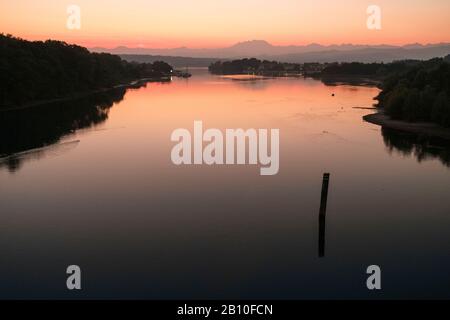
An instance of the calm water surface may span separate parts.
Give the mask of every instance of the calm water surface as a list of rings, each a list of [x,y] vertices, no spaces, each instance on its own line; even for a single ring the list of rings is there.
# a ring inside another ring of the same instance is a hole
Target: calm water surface
[[[204,70],[196,70],[190,79],[175,79],[170,83],[149,83],[146,87],[28,110],[1,113],[0,161],[0,298],[450,298],[450,158],[448,150],[420,143],[412,138],[363,122],[362,116],[373,111],[353,107],[370,107],[379,89],[351,85],[325,86],[321,81],[288,78],[253,81],[236,81],[210,75]],[[280,172],[274,176],[259,176],[259,166],[174,166],[170,159],[172,130],[182,127],[192,130],[194,120],[202,120],[205,128],[280,128]],[[322,175],[325,171],[331,173],[325,233],[325,257],[318,257],[319,220],[318,215]],[[82,268],[82,292],[71,292],[65,289],[65,268],[73,263]],[[365,288],[366,268],[373,263],[382,268],[382,292],[370,292]]]

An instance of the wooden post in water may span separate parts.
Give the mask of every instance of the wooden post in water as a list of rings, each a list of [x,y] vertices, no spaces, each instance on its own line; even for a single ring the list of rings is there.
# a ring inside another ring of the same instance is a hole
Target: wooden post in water
[[[321,200],[319,214],[319,257],[324,257],[325,251],[325,231],[326,211],[327,201],[329,181],[330,174],[329,173],[323,173],[323,178],[321,196]]]

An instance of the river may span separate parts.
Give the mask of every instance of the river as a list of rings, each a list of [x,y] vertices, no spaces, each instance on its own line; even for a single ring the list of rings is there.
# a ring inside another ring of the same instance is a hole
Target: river
[[[190,79],[175,78],[171,83],[150,83],[139,89],[125,89],[68,103],[61,103],[24,110],[0,112],[1,137],[0,184],[0,298],[235,298],[315,299],[323,298],[450,298],[450,151],[362,121],[379,90],[375,87],[348,85],[327,85],[314,79],[284,78],[240,81],[213,75],[202,69],[195,69]],[[202,120],[204,128],[276,128],[280,130],[280,162],[278,175],[261,176],[256,165],[174,166],[170,157],[172,147],[171,134],[176,127],[192,130],[194,120]],[[320,193],[323,172],[330,172],[330,179],[324,238],[324,256],[318,255]],[[79,265],[82,271],[82,291],[75,292],[66,289],[66,266]],[[367,266],[380,265],[382,276],[382,291],[370,291],[366,288]]]

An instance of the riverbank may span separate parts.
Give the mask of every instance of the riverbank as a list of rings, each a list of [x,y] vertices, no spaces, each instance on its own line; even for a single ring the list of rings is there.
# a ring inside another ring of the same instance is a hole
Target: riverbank
[[[363,116],[363,120],[370,123],[397,130],[411,133],[444,139],[450,141],[450,128],[446,128],[433,123],[422,122],[418,122],[414,123],[398,120],[393,120],[382,111],[380,112]]]
[[[135,80],[128,83],[123,84],[119,84],[111,87],[92,90],[87,91],[69,95],[64,97],[35,101],[18,106],[10,107],[0,107],[0,112],[3,111],[21,110],[48,104],[60,102],[64,102],[77,99],[86,97],[94,94],[111,91],[112,90],[119,89],[138,88],[144,85],[149,82],[166,82],[171,81],[170,76],[161,76],[163,77],[146,78]]]

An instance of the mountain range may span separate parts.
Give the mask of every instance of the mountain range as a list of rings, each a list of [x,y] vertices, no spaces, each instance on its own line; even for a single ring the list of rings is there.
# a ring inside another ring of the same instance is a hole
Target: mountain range
[[[263,40],[253,40],[251,41],[241,42],[229,47],[210,49],[193,49],[185,47],[166,49],[138,48],[131,48],[123,46],[117,47],[113,49],[108,49],[96,47],[89,49],[93,52],[105,52],[122,55],[150,55],[199,58],[226,59],[253,57],[264,59],[298,63],[311,62],[348,62],[352,61],[367,62],[390,62],[395,60],[410,59],[429,59],[435,57],[442,57],[450,53],[450,43],[427,44],[425,45],[417,43],[402,46],[386,45],[357,45],[351,44],[329,45],[323,45],[314,43],[307,45],[299,45],[279,46],[273,45]]]

